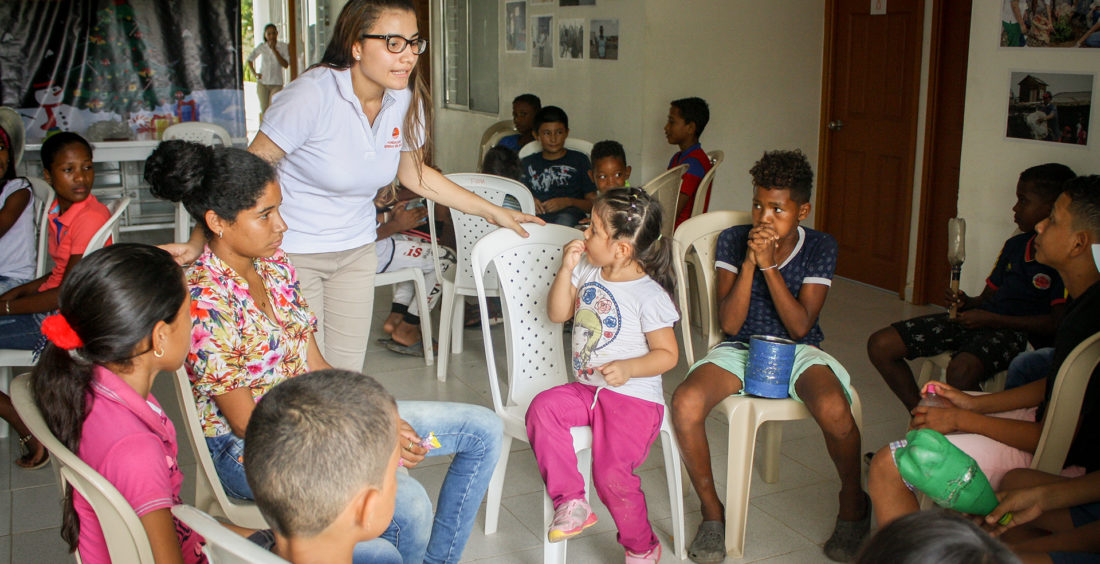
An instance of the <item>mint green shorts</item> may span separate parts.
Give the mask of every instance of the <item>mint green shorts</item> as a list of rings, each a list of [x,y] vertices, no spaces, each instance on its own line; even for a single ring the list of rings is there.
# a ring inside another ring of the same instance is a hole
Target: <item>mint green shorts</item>
[[[811,366],[824,365],[831,369],[844,390],[850,404],[851,396],[850,376],[842,365],[833,357],[819,348],[808,345],[797,344],[789,387],[789,396],[802,403],[796,392],[796,383],[800,375]],[[704,358],[697,361],[688,369],[688,375],[703,363],[712,363],[737,377],[742,383],[742,390],[735,395],[744,395],[744,376],[747,372],[749,353],[747,342],[721,342],[710,350]]]

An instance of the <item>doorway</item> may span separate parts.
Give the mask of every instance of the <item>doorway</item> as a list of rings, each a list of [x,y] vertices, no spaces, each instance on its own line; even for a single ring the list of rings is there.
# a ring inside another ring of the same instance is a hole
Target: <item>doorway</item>
[[[902,294],[904,290],[908,257],[913,171],[915,154],[924,0],[890,0],[885,14],[871,15],[869,0],[830,0],[826,13],[826,39],[817,224],[836,238],[840,249],[836,274]]]

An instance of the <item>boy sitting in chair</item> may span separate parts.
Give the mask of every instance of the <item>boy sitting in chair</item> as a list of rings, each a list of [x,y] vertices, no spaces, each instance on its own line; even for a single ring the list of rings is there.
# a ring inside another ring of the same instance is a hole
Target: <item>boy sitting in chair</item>
[[[849,375],[838,361],[817,347],[824,338],[817,321],[835,270],[838,247],[833,236],[798,225],[810,215],[813,172],[802,151],[768,151],[750,170],[755,188],[752,203],[753,224],[730,227],[719,236],[716,253],[718,318],[727,337],[694,365],[672,398],[673,420],[683,459],[702,506],[703,521],[688,551],[694,562],[720,562],[725,558],[724,509],[715,488],[704,421],[711,410],[726,397],[743,392],[748,358],[748,343],[752,335],[770,335],[798,342],[789,388],[790,398],[804,403],[823,431],[828,450],[840,477],[839,514],[833,534],[824,547],[828,558],[845,562],[853,557],[869,529],[870,503],[860,484],[860,434],[850,410]]]
[[[397,482],[395,474],[399,458],[397,409],[393,397],[371,378],[351,371],[329,369],[310,373],[280,383],[257,403],[247,427],[244,457],[245,471],[257,505],[275,534],[275,554],[296,564],[308,562],[351,563],[356,543],[378,537],[389,526],[394,509]]]

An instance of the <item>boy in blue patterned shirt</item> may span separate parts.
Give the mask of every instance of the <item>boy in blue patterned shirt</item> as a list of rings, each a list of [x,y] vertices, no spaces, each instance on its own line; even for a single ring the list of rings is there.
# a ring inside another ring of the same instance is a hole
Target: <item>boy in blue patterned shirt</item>
[[[804,403],[822,430],[831,457],[841,479],[840,508],[834,532],[825,545],[825,554],[833,560],[846,561],[854,556],[870,527],[870,502],[860,485],[860,432],[851,413],[849,375],[835,359],[817,347],[824,338],[817,320],[834,275],[838,247],[833,236],[798,225],[809,216],[813,173],[805,156],[799,150],[766,152],[750,171],[755,186],[752,207],[753,225],[733,226],[719,236],[716,256],[718,317],[727,338],[691,367],[684,382],[674,391],[672,407],[673,420],[685,464],[701,504],[703,520],[688,553],[694,562],[720,562],[725,558],[724,509],[715,489],[704,422],[710,411],[727,396],[743,393],[748,357],[748,341],[752,335],[769,335],[793,340],[798,343],[788,392],[793,399]]]

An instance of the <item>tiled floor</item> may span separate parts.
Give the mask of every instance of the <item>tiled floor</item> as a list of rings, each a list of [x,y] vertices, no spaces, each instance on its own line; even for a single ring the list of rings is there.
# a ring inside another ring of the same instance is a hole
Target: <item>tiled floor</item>
[[[766,485],[757,472],[753,473],[745,558],[736,562],[798,563],[827,562],[819,549],[830,533],[836,513],[838,481],[815,423],[807,420],[784,424],[780,482]],[[872,450],[901,435],[906,425],[906,412],[873,371],[865,352],[866,337],[874,330],[896,320],[932,311],[931,307],[914,307],[885,292],[837,279],[821,316],[827,347],[848,369],[863,401],[863,450]],[[59,495],[50,469],[28,472],[13,465],[18,445],[11,437],[0,441],[0,452],[10,452],[0,464],[0,562],[31,563],[71,562],[57,531],[60,523]],[[499,531],[493,535],[484,536],[482,514],[466,547],[463,561],[490,563],[541,563],[541,546],[545,533],[541,520],[542,486],[529,446],[515,440],[506,479]],[[451,358],[448,382],[440,383],[435,380],[435,367],[425,367],[421,358],[399,356],[373,345],[368,353],[369,370],[399,399],[426,399],[468,402],[491,406],[479,331],[467,330],[465,352]],[[640,471],[649,502],[650,518],[666,550],[662,562],[676,562],[669,534],[671,520],[659,442]],[[593,500],[601,519],[594,528],[569,543],[569,562],[622,562],[623,551],[615,540],[615,528],[604,506]],[[723,421],[713,416],[709,425],[719,495],[724,495],[726,429]],[[411,473],[431,492],[438,492],[446,467],[446,457],[428,460]],[[181,429],[171,379],[162,376],[152,391]],[[701,518],[697,502],[685,475],[686,520],[689,540]],[[671,394],[687,368],[682,363],[664,378],[666,393]],[[194,474],[194,461],[182,434],[180,462],[187,475]],[[378,290],[377,304],[389,303],[389,288]],[[375,327],[380,327],[384,312],[378,312]]]

